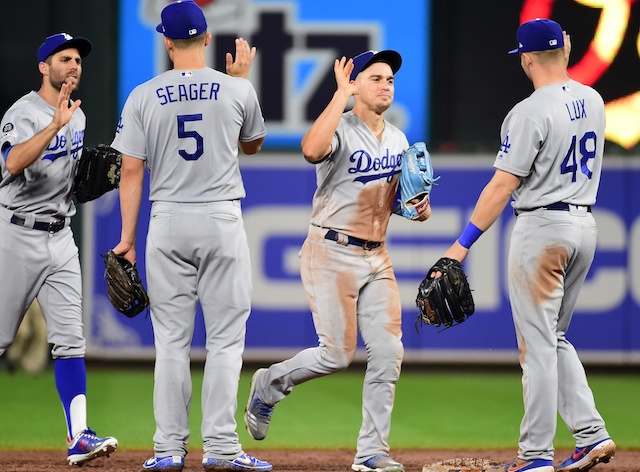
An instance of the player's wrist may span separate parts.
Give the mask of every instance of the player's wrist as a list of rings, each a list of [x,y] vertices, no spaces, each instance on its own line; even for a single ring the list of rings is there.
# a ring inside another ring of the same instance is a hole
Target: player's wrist
[[[478,238],[482,235],[484,231],[480,229],[470,221],[467,226],[458,239],[458,243],[465,248],[469,249]]]

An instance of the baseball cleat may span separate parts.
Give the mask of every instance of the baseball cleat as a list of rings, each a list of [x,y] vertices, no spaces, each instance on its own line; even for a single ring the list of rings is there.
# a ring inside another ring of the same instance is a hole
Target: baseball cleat
[[[87,429],[77,434],[72,440],[67,440],[68,444],[68,456],[67,460],[70,465],[76,465],[80,466],[98,457],[104,456],[108,456],[115,451],[118,445],[118,441],[113,437],[109,437],[101,438],[96,435],[95,430]]]
[[[267,434],[271,418],[273,411],[273,407],[268,405],[260,399],[255,388],[257,376],[267,369],[259,369],[253,374],[249,396],[244,416],[245,425],[247,430],[252,437],[257,440],[261,440],[265,438]]]
[[[575,449],[574,453],[557,467],[557,472],[582,472],[587,471],[599,463],[608,463],[612,458],[616,451],[616,445],[609,437],[603,440],[589,446]]]
[[[202,463],[203,467],[207,471],[272,471],[272,465],[265,461],[262,461],[243,452],[240,456],[232,460],[212,458],[203,458]]]
[[[515,460],[515,461],[488,469],[490,472],[554,472],[554,468],[551,460],[535,459],[527,461],[520,459]]]
[[[393,460],[387,454],[380,454],[370,458],[361,464],[352,464],[351,468],[357,472],[404,472],[405,470],[403,465]]]
[[[172,455],[174,456],[153,457],[144,462],[142,467],[146,470],[165,471],[182,471],[184,467],[184,458],[179,455]]]

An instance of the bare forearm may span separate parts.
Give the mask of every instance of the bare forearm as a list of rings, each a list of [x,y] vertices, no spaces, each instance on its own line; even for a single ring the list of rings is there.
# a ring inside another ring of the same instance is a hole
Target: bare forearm
[[[122,224],[121,241],[129,243],[133,246],[135,244],[138,218],[142,196],[142,187],[144,175],[144,169],[142,165],[133,167],[127,167],[125,161],[123,166],[120,184],[120,197]]]
[[[350,97],[339,90],[334,93],[332,100],[303,137],[301,145],[303,154],[307,160],[313,162],[321,159],[329,153],[331,149],[331,141]]]
[[[47,147],[59,130],[55,124],[51,123],[50,125],[27,141],[14,145],[9,151],[5,164],[8,172],[14,175],[18,174],[31,165],[42,155]]]
[[[490,182],[486,185],[478,199],[469,223],[460,236],[445,253],[443,257],[449,257],[461,261],[465,259],[471,246],[499,217],[510,200],[512,194],[516,188],[519,182],[519,177],[496,169],[496,172]]]
[[[496,185],[491,181],[484,189],[479,197],[470,221],[485,232],[499,217],[510,200],[513,189],[511,189]]]

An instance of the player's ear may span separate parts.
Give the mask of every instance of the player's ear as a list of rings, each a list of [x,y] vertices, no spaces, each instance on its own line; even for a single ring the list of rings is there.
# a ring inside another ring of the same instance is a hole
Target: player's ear
[[[173,49],[173,44],[172,40],[168,38],[166,36],[162,39],[164,39],[164,43],[167,50],[168,51],[172,51]]]
[[[209,32],[207,32],[205,36],[205,40],[204,43],[205,47],[209,45],[212,39],[212,34]]]

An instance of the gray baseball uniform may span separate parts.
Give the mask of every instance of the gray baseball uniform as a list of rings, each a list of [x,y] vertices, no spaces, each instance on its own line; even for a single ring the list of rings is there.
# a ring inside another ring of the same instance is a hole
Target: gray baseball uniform
[[[302,351],[292,358],[273,365],[256,379],[255,391],[266,404],[274,405],[290,393],[295,385],[345,369],[350,365],[356,352],[357,334],[359,330],[367,350],[367,367],[363,390],[363,420],[358,440],[356,458],[358,462],[377,454],[389,452],[388,438],[396,383],[400,373],[403,350],[401,339],[401,304],[394,272],[384,241],[396,189],[402,154],[409,146],[404,133],[386,121],[381,142],[352,111],[343,114],[332,142],[332,152],[316,167],[317,183],[309,231],[300,253],[302,281],[312,313],[320,346]]]
[[[237,390],[245,338],[245,325],[250,312],[252,289],[249,253],[239,200],[246,196],[237,161],[238,140],[252,141],[265,136],[266,131],[255,91],[248,80],[232,77],[209,68],[189,71],[170,70],[135,88],[126,101],[112,146],[126,155],[146,161],[150,176],[151,219],[146,244],[146,269],[156,352],[154,399],[154,412],[157,426],[154,438],[156,456],[185,456],[189,433],[188,415],[191,397],[191,386],[189,352],[195,324],[196,304],[200,301],[205,321],[207,354],[202,398],[204,457],[235,458],[241,450],[236,431]]]
[[[555,435],[558,411],[580,446],[609,438],[604,423],[598,412],[581,363],[572,344],[565,337],[577,298],[594,257],[597,235],[596,225],[591,212],[591,205],[595,204],[601,173],[604,143],[604,107],[602,98],[594,89],[571,80],[562,83],[540,87],[511,110],[504,120],[501,131],[502,142],[494,167],[521,177],[520,183],[513,195],[517,218],[512,235],[509,256],[509,291],[523,374],[524,416],[520,427],[519,456],[523,459],[553,459],[553,440]]]
[[[2,158],[2,180],[0,184],[0,223],[2,230],[0,241],[0,263],[5,275],[0,286],[0,296],[3,301],[3,315],[0,319],[0,356],[11,343],[30,304],[37,297],[47,324],[48,340],[53,346],[53,357],[81,357],[85,354],[81,302],[81,276],[78,252],[69,223],[76,210],[71,195],[75,168],[83,146],[86,118],[81,109],[77,109],[68,124],[61,129],[38,160],[19,174],[12,176],[6,171]],[[0,147],[7,152],[6,147],[27,141],[50,124],[54,113],[54,108],[43,100],[36,92],[32,91],[16,102],[5,114],[1,123]],[[49,229],[44,231],[34,230],[33,227]]]

